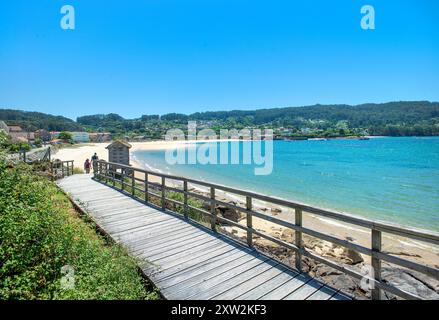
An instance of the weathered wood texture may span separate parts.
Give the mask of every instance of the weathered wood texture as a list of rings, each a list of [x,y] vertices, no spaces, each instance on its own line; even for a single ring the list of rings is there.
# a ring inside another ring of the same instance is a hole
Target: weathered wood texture
[[[253,249],[243,245],[170,212],[165,212],[144,204],[114,189],[91,179],[89,175],[74,175],[58,181],[58,185],[71,196],[74,201],[85,210],[104,231],[129,251],[131,255],[139,259],[141,268],[160,290],[164,297],[168,299],[300,299],[351,299],[345,295],[304,274],[289,268]]]

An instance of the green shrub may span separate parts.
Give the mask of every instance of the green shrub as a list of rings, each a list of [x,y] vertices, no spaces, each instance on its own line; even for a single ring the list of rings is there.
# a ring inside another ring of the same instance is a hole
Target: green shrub
[[[73,170],[73,174],[84,174],[84,170],[80,168],[76,167],[74,167]]]
[[[60,192],[54,184],[36,175],[28,165],[21,165],[14,168],[8,168],[0,161],[0,300],[5,299],[151,299],[158,298],[156,291],[146,290],[144,281],[138,272],[136,262],[119,246],[106,243],[104,238],[98,235],[91,224],[85,222],[77,216],[66,196]],[[67,265],[74,268],[75,287],[71,289],[64,289],[61,285],[63,275],[60,268]]]

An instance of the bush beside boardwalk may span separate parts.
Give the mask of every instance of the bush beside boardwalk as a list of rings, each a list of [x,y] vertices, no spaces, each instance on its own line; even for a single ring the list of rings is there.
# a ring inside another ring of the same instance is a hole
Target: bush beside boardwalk
[[[158,299],[159,293],[147,287],[145,282],[139,272],[134,259],[130,258],[120,246],[109,243],[95,231],[93,224],[80,218],[65,195],[51,182],[33,172],[31,167],[23,164],[16,167],[8,167],[0,158],[0,299]],[[71,289],[63,289],[61,285],[62,274],[60,269],[66,265],[73,266],[75,273],[75,287]]]

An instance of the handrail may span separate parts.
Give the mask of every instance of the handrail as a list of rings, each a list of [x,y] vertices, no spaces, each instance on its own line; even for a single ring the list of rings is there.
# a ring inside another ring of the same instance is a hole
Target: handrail
[[[177,201],[166,198],[166,191],[178,192],[184,195],[183,205],[185,218],[190,208],[209,217],[212,230],[216,230],[217,221],[224,222],[247,231],[247,245],[253,247],[253,235],[257,235],[289,249],[295,250],[296,256],[296,268],[301,271],[302,256],[306,256],[358,279],[367,278],[375,287],[372,291],[372,299],[381,299],[381,289],[406,299],[421,299],[420,297],[391,285],[381,280],[381,260],[417,271],[439,280],[439,269],[423,265],[385,253],[381,251],[382,239],[382,233],[389,233],[433,244],[439,245],[439,233],[415,228],[407,228],[394,224],[357,217],[346,213],[315,207],[310,205],[225,186],[204,181],[172,175],[160,173],[121,164],[99,160],[95,174],[95,179],[105,178],[105,183],[115,185],[116,181],[121,184],[121,189],[131,188],[131,195],[136,196],[136,190],[142,193],[142,200],[149,202],[150,196],[160,199],[161,207],[165,211],[166,202],[174,203]],[[303,233],[353,250],[371,257],[373,276],[366,276],[352,269],[317,255],[305,249],[302,238]],[[303,227],[302,222],[303,212],[319,215],[369,229],[371,233],[371,248],[366,247],[313,230]],[[252,228],[252,220],[253,216],[296,231],[294,243],[289,243]],[[254,199],[260,200],[274,204],[291,208],[295,210],[295,219],[294,223],[255,211],[252,204]],[[246,215],[246,226],[216,215],[216,205],[221,205],[241,212]],[[215,199],[216,189],[240,195],[246,198],[246,208]],[[193,207],[188,204],[188,197],[193,197],[210,203],[209,211]],[[188,190],[188,183],[194,184],[209,188],[206,192],[210,195],[202,195]],[[166,179],[183,182],[183,189],[167,186]],[[149,176],[156,176],[161,178],[161,183],[156,183],[149,181]],[[143,180],[135,176],[135,172],[144,174]],[[161,193],[151,192],[150,188],[158,189]],[[143,183],[143,188],[137,187],[137,182]],[[125,179],[130,179],[129,184]]]
[[[72,160],[63,161],[59,160],[54,161],[50,162],[50,165],[52,180],[54,180],[66,177],[74,174],[74,161]]]

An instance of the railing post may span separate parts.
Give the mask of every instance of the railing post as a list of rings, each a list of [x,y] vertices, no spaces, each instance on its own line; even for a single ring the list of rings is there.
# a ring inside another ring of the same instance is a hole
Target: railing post
[[[109,166],[110,168],[110,170],[112,174],[111,177],[112,175],[112,182],[114,188],[115,186],[115,179],[116,171],[114,166]]]
[[[124,184],[125,173],[125,169],[123,168],[121,168],[121,189],[124,190],[125,182]]]
[[[246,196],[246,203],[247,215],[246,214],[247,221],[247,243],[249,247],[252,247],[253,245],[253,238],[252,219],[253,215],[252,214],[250,211],[252,210],[252,199],[250,196]]]
[[[375,252],[380,252],[382,248],[382,236],[381,231],[376,230],[372,228],[372,251]],[[371,262],[373,271],[373,278],[378,281],[381,281],[381,259],[377,258],[372,254],[371,258]],[[371,295],[372,300],[381,300],[381,289],[376,287],[376,285],[375,284],[372,290]]]
[[[295,257],[295,266],[297,270],[301,272],[302,270],[302,254],[300,251],[302,248],[302,232],[295,230],[295,244],[298,248],[300,250],[296,252]],[[295,208],[295,225],[301,227],[302,225],[302,210],[299,208]]]
[[[188,216],[188,193],[187,195],[188,189],[188,183],[185,179],[183,183],[184,195],[184,216],[187,220]]]
[[[145,179],[144,184],[145,182],[144,189],[144,198],[145,202],[148,202],[149,201],[148,186],[148,173],[145,172]]]
[[[165,178],[163,175],[162,177],[161,200],[162,210],[165,210],[166,209],[165,198],[165,184],[166,186]]]
[[[211,229],[216,232],[216,219],[215,200],[215,189],[216,188],[212,187],[210,189],[211,207],[210,205],[211,217]]]
[[[131,173],[132,177],[131,186],[132,190],[132,194],[134,197],[135,193],[135,172],[133,169]]]

